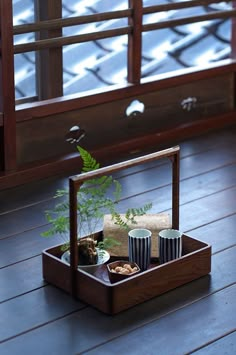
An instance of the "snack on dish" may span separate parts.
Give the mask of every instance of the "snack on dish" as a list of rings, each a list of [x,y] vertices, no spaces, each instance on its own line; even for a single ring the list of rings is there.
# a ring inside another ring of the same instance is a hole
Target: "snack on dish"
[[[108,275],[109,273],[109,278],[111,283],[117,282],[123,280],[140,272],[140,268],[139,267],[136,263],[122,260],[117,260],[119,261],[112,262],[107,265]]]
[[[137,271],[138,271],[138,267],[136,266],[132,267],[131,265],[126,263],[122,266],[117,266],[113,268],[112,267],[110,271],[114,273],[118,273],[128,275],[133,273]]]

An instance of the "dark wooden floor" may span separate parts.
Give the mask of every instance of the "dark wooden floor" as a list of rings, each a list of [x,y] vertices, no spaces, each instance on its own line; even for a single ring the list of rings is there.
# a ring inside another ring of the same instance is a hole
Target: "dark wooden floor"
[[[70,296],[48,284],[42,279],[41,262],[41,250],[57,243],[60,239],[43,239],[39,234],[47,228],[43,211],[53,205],[52,196],[56,188],[64,186],[68,182],[64,179],[51,179],[0,192],[0,343],[0,354],[51,355],[88,353],[93,354],[145,354],[172,355],[193,353],[197,355],[208,354],[236,354],[236,185],[236,127],[212,133],[180,143],[181,151],[181,186],[180,229],[192,236],[212,244],[212,273],[207,276],[151,300],[113,317],[105,315],[81,302],[73,300]],[[124,188],[124,194],[121,206],[128,204],[135,205],[141,204],[145,201],[153,201],[153,212],[170,211],[170,172],[167,162],[137,167],[120,174]]]

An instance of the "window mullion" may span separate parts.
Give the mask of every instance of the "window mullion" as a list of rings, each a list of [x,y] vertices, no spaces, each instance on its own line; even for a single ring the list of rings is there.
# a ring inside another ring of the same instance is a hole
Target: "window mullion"
[[[15,108],[14,72],[14,59],[13,36],[12,2],[8,0],[0,0],[0,41],[1,45],[0,58],[0,111],[3,115],[3,125],[0,129],[1,136],[0,147],[0,153],[1,165],[5,171],[16,170],[16,131]]]
[[[132,30],[128,38],[128,82],[135,84],[140,83],[141,73],[141,60],[142,44],[141,40],[142,36],[142,10],[143,12],[142,0],[129,0],[129,6],[133,11],[132,15],[129,19],[129,25],[132,26]]]
[[[234,60],[236,57],[236,17],[233,17],[232,20],[232,27],[231,44],[231,56]],[[232,4],[232,8],[235,9],[236,9],[236,1],[233,1]]]
[[[36,56],[37,58],[37,83],[39,100],[43,100],[58,97],[63,96],[63,60],[62,47],[58,47],[56,48],[52,48],[39,51]],[[62,0],[44,0],[46,1],[35,0],[36,16],[37,21],[41,21],[62,18]],[[35,36],[40,40],[44,39],[48,39],[62,36],[62,29],[53,29],[51,30],[42,30]]]

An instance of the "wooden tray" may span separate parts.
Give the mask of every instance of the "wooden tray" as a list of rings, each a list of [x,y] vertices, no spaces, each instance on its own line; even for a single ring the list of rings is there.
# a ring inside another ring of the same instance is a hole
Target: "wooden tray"
[[[205,275],[211,271],[211,246],[203,242],[183,234],[183,256],[180,258],[162,265],[158,265],[158,259],[154,260],[149,270],[145,271],[127,279],[116,283],[110,284],[106,265],[99,266],[96,271],[92,274],[79,270],[76,271],[76,281],[75,296],[82,301],[95,307],[101,311],[112,315],[138,304]],[[46,281],[70,293],[72,288],[70,266],[60,260],[62,253],[60,244],[49,249],[43,251],[43,275]]]
[[[164,158],[168,158],[172,164],[172,228],[179,229],[179,153],[180,149],[178,146],[144,156],[86,173],[71,177],[69,178],[70,198],[70,265],[64,263],[60,259],[62,253],[60,244],[43,252],[43,276],[50,283],[68,292],[73,296],[87,303],[108,314],[115,314],[126,309],[179,286],[196,279],[209,273],[211,269],[211,249],[210,245],[192,238],[186,235],[183,236],[183,255],[181,258],[159,266],[157,260],[153,260],[153,263],[150,269],[119,282],[111,284],[107,275],[106,266],[99,267],[94,275],[78,269],[77,236],[77,193],[82,184],[87,180],[128,168],[141,164]],[[120,255],[118,259],[124,259]]]

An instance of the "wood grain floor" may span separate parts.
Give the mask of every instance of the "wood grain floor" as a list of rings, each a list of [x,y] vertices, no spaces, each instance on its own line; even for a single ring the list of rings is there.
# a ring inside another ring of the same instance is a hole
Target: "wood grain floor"
[[[47,229],[43,211],[54,205],[53,195],[56,189],[67,185],[67,178],[53,178],[36,182],[23,186],[0,192],[0,354],[48,355],[93,354],[137,354],[180,355],[193,353],[197,355],[210,354],[236,354],[236,162],[236,126],[209,134],[179,143],[181,150],[180,223],[180,230],[212,244],[212,270],[211,274],[121,313],[114,317],[105,315],[82,302],[74,300],[67,294],[46,283],[42,278],[41,261],[41,250],[60,242],[59,237],[49,239],[41,238],[40,233]],[[137,206],[149,201],[153,202],[153,212],[171,211],[171,177],[167,160],[129,169],[118,174],[123,186],[123,192],[120,210],[129,205]]]

